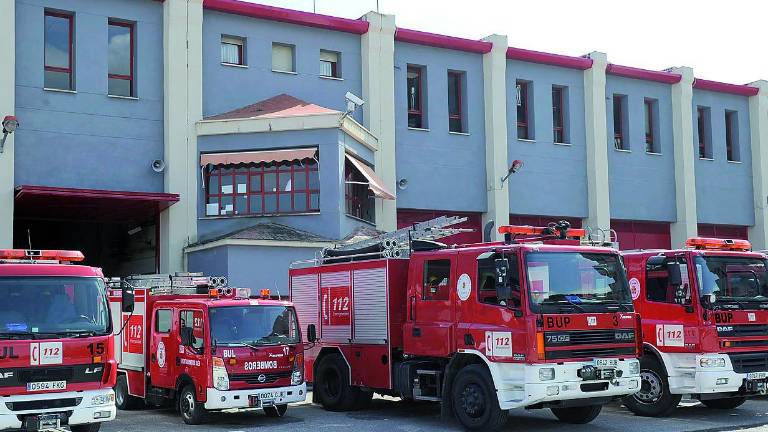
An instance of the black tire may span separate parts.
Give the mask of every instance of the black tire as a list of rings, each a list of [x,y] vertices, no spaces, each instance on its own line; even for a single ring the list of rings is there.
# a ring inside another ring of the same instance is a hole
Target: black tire
[[[70,426],[70,428],[71,432],[96,432],[100,431],[101,423],[92,423],[90,424],[76,425]]]
[[[179,411],[184,422],[189,425],[198,425],[204,423],[207,417],[207,411],[202,404],[197,399],[194,386],[187,384],[179,394]]]
[[[337,353],[333,353],[322,358],[317,368],[313,390],[316,394],[321,405],[328,411],[349,411],[355,409],[361,392],[359,387],[350,386],[350,374],[349,369],[341,355]]]
[[[636,393],[623,399],[623,403],[628,409],[637,415],[649,417],[661,417],[669,415],[678,405],[682,398],[682,395],[673,395],[669,391],[668,377],[660,363],[655,357],[649,356],[645,356],[640,359],[641,377],[641,389]]]
[[[491,378],[486,368],[480,365],[469,365],[459,371],[453,383],[451,391],[451,400],[453,412],[458,420],[466,429],[473,430],[493,431],[501,429],[508,421],[508,412],[500,409],[496,392]]]
[[[590,406],[563,408],[552,408],[551,410],[556,417],[562,422],[573,424],[585,424],[589,423],[593,420],[600,414],[603,405],[590,405]]]
[[[122,374],[117,377],[116,384],[114,388],[115,394],[115,403],[118,410],[131,410],[139,408],[142,404],[144,400],[130,395],[128,391],[127,379],[126,375]]]
[[[288,404],[282,404],[263,408],[264,412],[267,417],[279,418],[284,416],[288,408]]]
[[[740,406],[746,402],[747,398],[745,397],[735,397],[731,398],[725,398],[717,399],[701,400],[700,402],[707,407],[712,409],[716,409],[725,410],[734,409]]]

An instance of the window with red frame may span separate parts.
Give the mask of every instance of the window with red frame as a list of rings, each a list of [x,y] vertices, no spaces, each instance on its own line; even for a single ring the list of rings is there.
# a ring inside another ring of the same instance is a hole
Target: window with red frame
[[[375,222],[375,198],[371,193],[368,185],[368,181],[358,169],[356,168],[347,160],[345,163],[345,190],[346,212],[348,215],[370,222]]]
[[[533,139],[530,122],[530,82],[517,80],[516,85],[517,122],[517,129],[518,139]]]
[[[455,71],[448,71],[448,100],[449,122],[449,131],[452,132],[462,133],[466,132],[464,119],[463,96],[462,94],[463,90],[464,73]]]
[[[320,188],[317,162],[313,159],[305,159],[301,161],[288,161],[252,164],[224,165],[209,165],[206,171],[206,216],[215,216],[268,215],[315,212],[319,211],[319,200]]]
[[[44,87],[49,89],[68,90],[74,90],[73,66],[74,52],[74,15],[68,12],[50,11],[46,10],[44,20],[45,24],[44,37]]]
[[[620,150],[630,150],[626,134],[626,96],[622,95],[613,95],[613,121],[614,143],[615,149]]]
[[[555,143],[566,143],[567,139],[565,125],[565,116],[566,94],[565,96],[566,88],[559,86],[553,86],[552,89],[553,124],[553,138]]]
[[[135,27],[133,23],[115,20],[110,20],[108,26],[108,95],[130,97],[134,97],[134,57]]]
[[[738,119],[736,111],[726,110],[725,115],[726,150],[727,160],[733,162],[740,161],[740,158],[738,142]]]
[[[422,67],[409,65],[407,68],[407,96],[408,118],[408,127],[413,128],[426,128],[426,123],[424,113],[424,97],[423,80],[424,72]]]

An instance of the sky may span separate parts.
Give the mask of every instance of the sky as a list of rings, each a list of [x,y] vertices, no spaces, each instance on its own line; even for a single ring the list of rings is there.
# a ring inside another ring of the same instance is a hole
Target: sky
[[[738,84],[744,84],[768,77],[768,54],[763,41],[768,39],[768,0],[561,0],[475,0],[470,2],[454,0],[378,0],[379,12],[396,15],[396,26],[473,39],[478,39],[494,33],[507,35],[510,46],[575,56],[597,51],[607,52],[609,62],[624,65],[656,70],[679,66],[693,67],[695,77]],[[356,18],[377,7],[377,0],[246,0],[253,2],[307,11],[348,18]]]

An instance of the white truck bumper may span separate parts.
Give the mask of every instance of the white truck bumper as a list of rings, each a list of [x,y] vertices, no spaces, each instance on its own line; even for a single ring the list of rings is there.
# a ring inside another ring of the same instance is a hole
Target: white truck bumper
[[[213,388],[207,388],[207,400],[204,406],[209,410],[221,410],[251,408],[260,408],[263,406],[251,406],[249,402],[249,396],[258,396],[260,401],[272,401],[273,404],[285,404],[305,401],[306,395],[306,382],[300,385],[271,388],[266,388],[243,390],[238,390],[220,391]]]
[[[613,398],[626,396],[636,393],[640,388],[639,363],[634,359],[619,361],[616,371],[620,371],[620,377],[616,377],[610,380],[593,380],[585,381],[578,376],[578,372],[582,367],[592,365],[592,362],[569,362],[562,364],[527,364],[491,363],[491,368],[497,388],[497,395],[499,400],[500,408],[505,409],[519,408],[544,403],[595,398]],[[554,369],[554,379],[548,380],[541,380],[539,374],[540,369]]]
[[[114,392],[111,388],[76,392],[18,395],[14,396],[0,397],[0,430],[19,429],[23,427],[22,417],[29,415],[64,413],[69,414],[68,425],[79,425],[103,422],[114,420],[116,415]],[[24,410],[18,406],[26,402],[37,403],[41,406],[45,406],[46,401],[59,403],[73,398],[76,404],[55,408],[30,409]],[[62,425],[66,424],[62,420]]]
[[[740,391],[745,384],[745,380],[759,376],[760,373],[753,374],[737,373],[733,370],[733,366],[727,354],[675,354],[661,353],[668,373],[670,392],[674,394],[698,394],[702,395],[722,393],[731,393]],[[724,359],[723,366],[707,367],[701,367],[702,359],[710,360],[719,359]],[[762,371],[764,375],[767,371]]]

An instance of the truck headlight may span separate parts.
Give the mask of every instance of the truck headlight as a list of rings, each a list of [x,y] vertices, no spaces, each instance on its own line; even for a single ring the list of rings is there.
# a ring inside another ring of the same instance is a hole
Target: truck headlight
[[[91,400],[91,405],[96,406],[103,405],[114,404],[115,400],[115,397],[113,393],[108,394],[100,395],[93,396]]]
[[[628,373],[631,375],[636,375],[640,373],[640,365],[639,361],[635,360],[628,362]]]
[[[555,372],[554,368],[540,368],[539,371],[539,380],[541,381],[545,381],[554,380],[555,376]]]
[[[219,357],[212,357],[212,376],[213,382],[215,389],[222,391],[228,391],[230,386],[228,374],[223,360]]]
[[[703,357],[705,358],[700,358],[699,363],[700,367],[705,368],[712,368],[725,367],[726,362],[724,358],[720,357]]]

